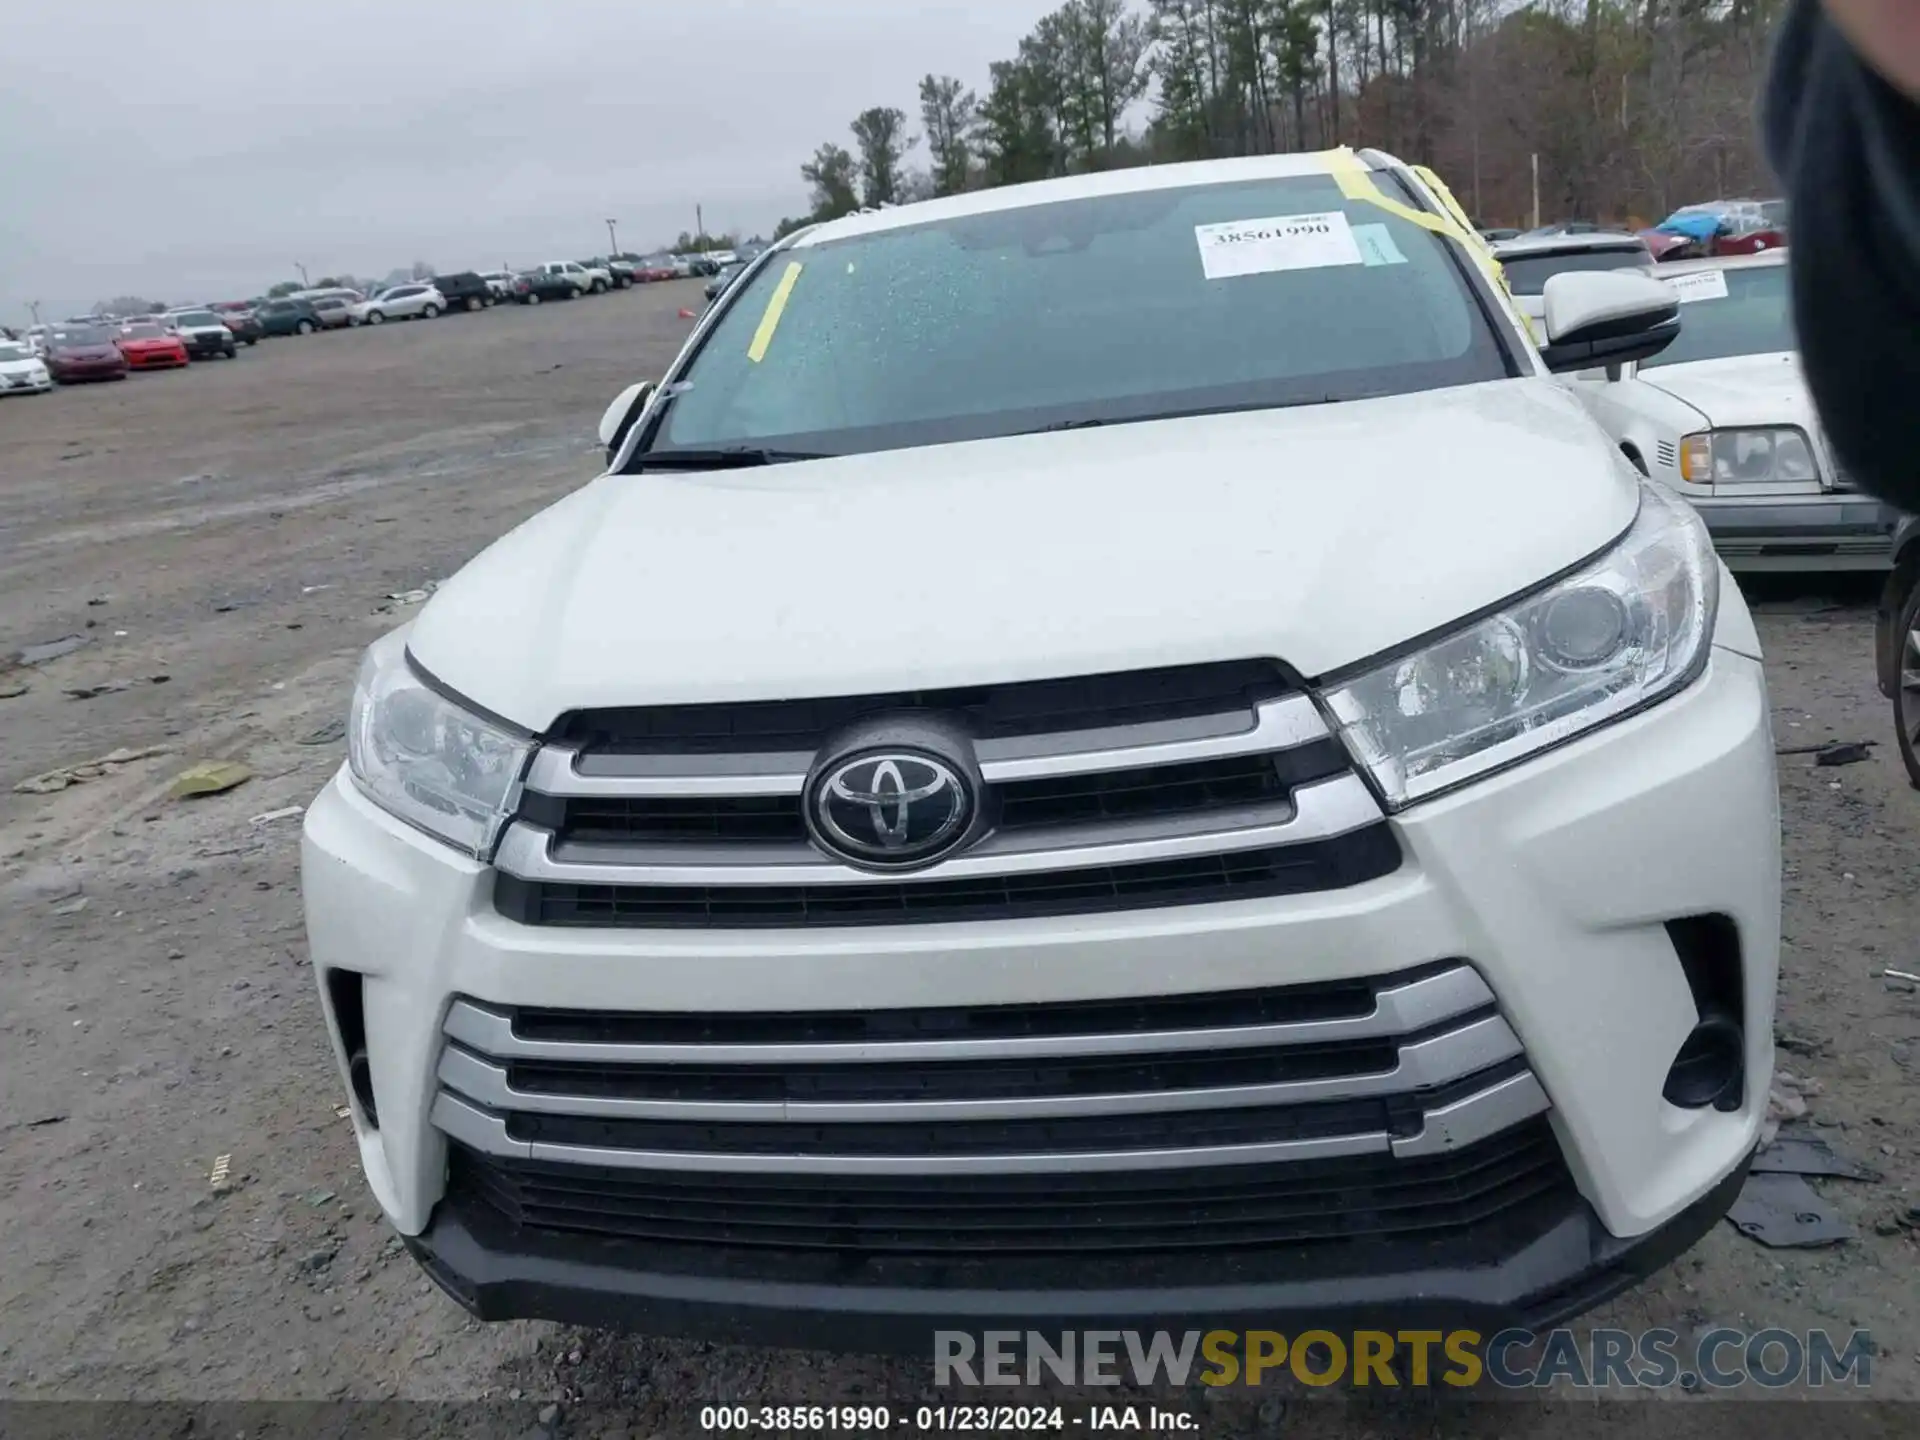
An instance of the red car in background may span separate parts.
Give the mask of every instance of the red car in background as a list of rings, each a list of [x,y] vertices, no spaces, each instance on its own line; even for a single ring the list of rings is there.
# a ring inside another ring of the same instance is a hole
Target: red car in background
[[[1738,199],[1714,201],[1682,207],[1657,226],[1640,233],[1655,261],[1666,261],[1755,254],[1782,248],[1788,244],[1786,202],[1779,200]]]
[[[186,367],[190,362],[187,348],[179,336],[157,323],[136,322],[123,327],[116,339],[116,343],[129,368],[133,370]]]
[[[57,383],[68,384],[90,380],[124,380],[128,372],[127,361],[115,343],[115,337],[105,327],[91,326],[55,325],[44,336],[44,358],[51,376]]]

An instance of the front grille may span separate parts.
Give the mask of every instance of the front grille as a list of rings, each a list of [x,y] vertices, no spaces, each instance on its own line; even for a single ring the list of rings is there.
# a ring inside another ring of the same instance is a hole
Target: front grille
[[[568,716],[534,759],[517,813],[495,856],[497,910],[522,925],[625,928],[759,928],[987,921],[1268,898],[1344,888],[1391,874],[1403,859],[1382,814],[1314,704],[1273,661],[1243,661],[1059,680],[839,698],[584,712]],[[901,877],[852,868],[815,843],[803,812],[810,771],[843,726],[886,717],[908,724],[935,718],[972,748],[980,820],[955,855]]]
[[[1382,977],[1219,993],[901,1010],[652,1014],[502,1008],[458,999],[447,1017],[433,1122],[450,1138],[449,1203],[512,1230],[789,1255],[829,1251],[842,1266],[919,1256],[966,1263],[999,1254],[1069,1257],[1290,1251],[1337,1269],[1358,1245],[1511,1242],[1538,1207],[1574,1193],[1544,1116],[1547,1100],[1485,984],[1470,966],[1451,960]]]
[[[651,754],[780,752],[816,749],[837,729],[877,712],[932,709],[962,717],[972,734],[981,739],[1075,731],[1202,716],[1249,708],[1260,700],[1286,694],[1293,688],[1279,666],[1265,660],[1176,667],[1067,679],[818,699],[673,706],[576,712],[560,722],[558,739],[602,752]]]
[[[631,928],[842,926],[1008,920],[1271,898],[1340,889],[1390,874],[1401,864],[1401,849],[1384,822],[1331,841],[1122,866],[1101,866],[946,881],[913,880],[821,885],[602,885],[530,882],[504,873],[495,878],[495,904],[501,914],[524,925]]]
[[[1349,1250],[1384,1241],[1454,1246],[1511,1221],[1545,1199],[1572,1195],[1571,1179],[1548,1125],[1537,1119],[1459,1150],[1409,1162],[1380,1157],[1099,1177],[991,1177],[952,1182],[911,1177],[863,1180],[814,1177],[678,1176],[498,1159],[457,1144],[451,1148],[447,1202],[458,1210],[485,1207],[514,1229],[746,1250],[822,1251],[838,1256],[1083,1256],[1223,1253],[1278,1249]]]

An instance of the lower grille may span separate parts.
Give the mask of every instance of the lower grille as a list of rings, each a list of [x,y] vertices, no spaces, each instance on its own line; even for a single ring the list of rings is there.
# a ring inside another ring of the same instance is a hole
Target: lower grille
[[[1342,889],[1392,874],[1403,857],[1389,826],[1382,822],[1329,840],[1130,865],[1113,865],[950,880],[918,880],[812,885],[599,885],[527,880],[501,871],[495,878],[495,906],[503,916],[527,925],[623,928],[714,927],[729,928],[839,926],[1019,919],[1259,899]]]
[[[457,1144],[451,1150],[448,1203],[464,1211],[483,1206],[513,1228],[658,1243],[864,1255],[970,1256],[983,1253],[1043,1256],[1132,1255],[1286,1249],[1334,1251],[1391,1241],[1451,1242],[1506,1223],[1544,1200],[1571,1197],[1572,1181],[1548,1125],[1538,1120],[1448,1153],[1410,1161],[1375,1155],[1328,1161],[1093,1177],[980,1176],[960,1185],[936,1178],[690,1177],[496,1159]]]

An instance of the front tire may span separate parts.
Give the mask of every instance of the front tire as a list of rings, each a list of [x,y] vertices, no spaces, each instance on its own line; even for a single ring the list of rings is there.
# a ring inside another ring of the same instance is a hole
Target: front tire
[[[1896,667],[1893,703],[1896,737],[1902,760],[1913,788],[1920,789],[1920,633],[1920,583],[1915,583],[1899,609],[1895,639]]]
[[[590,286],[590,292],[596,294],[603,293],[607,288],[605,283],[595,279]]]
[[[372,325],[380,325],[385,323],[385,318],[384,313],[376,310],[370,312],[365,318],[365,323]]]
[[[307,336],[313,334],[316,328],[312,322],[302,319],[296,324],[295,333],[300,336]]]
[[[420,318],[429,320],[436,317],[441,313],[437,306],[427,305],[421,312]]]

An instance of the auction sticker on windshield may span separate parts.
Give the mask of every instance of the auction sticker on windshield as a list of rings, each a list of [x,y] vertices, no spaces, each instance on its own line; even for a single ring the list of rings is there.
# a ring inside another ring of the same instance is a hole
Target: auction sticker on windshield
[[[1717,270],[1707,270],[1671,277],[1663,277],[1678,293],[1678,299],[1683,304],[1715,299],[1728,298],[1729,290],[1724,272]]]
[[[1218,279],[1282,271],[1364,264],[1364,258],[1345,214],[1339,211],[1298,214],[1194,227],[1206,279]]]

